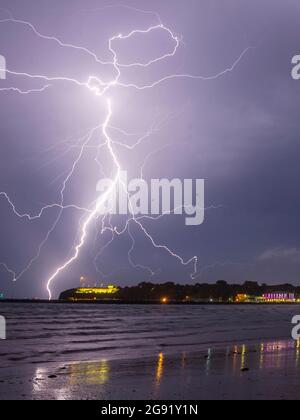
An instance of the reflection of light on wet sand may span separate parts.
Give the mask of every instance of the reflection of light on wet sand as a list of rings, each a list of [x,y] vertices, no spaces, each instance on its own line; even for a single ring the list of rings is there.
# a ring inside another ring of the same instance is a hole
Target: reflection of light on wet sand
[[[236,346],[234,347],[233,358],[233,371],[235,372],[237,367],[237,363],[238,351],[238,347]]]
[[[33,381],[33,393],[37,393],[41,391],[46,388],[47,384],[45,384],[45,379],[49,374],[48,370],[45,368],[37,368],[35,372],[35,377]]]
[[[61,386],[57,387],[53,387],[53,382],[54,378],[49,378],[49,376],[53,374],[53,371],[48,368],[40,368],[40,367],[36,369],[33,382],[33,390],[32,392],[35,397],[44,392],[49,392],[49,389],[52,393],[52,398],[56,400],[70,400],[72,397],[72,393],[68,387]]]
[[[165,358],[164,353],[161,352],[158,356],[155,367],[156,368],[155,373],[155,378],[154,376],[155,382],[154,380],[153,398],[156,399],[157,399],[160,391],[160,387],[164,372],[164,368]]]
[[[104,385],[110,378],[110,366],[108,360],[102,360],[97,363],[77,363],[70,365],[66,368],[65,366],[60,366],[56,368],[53,375],[53,369],[48,367],[42,368],[40,367],[36,369],[33,381],[33,386],[32,393],[36,396],[41,395],[46,392],[51,394],[51,397],[57,400],[61,400],[72,399],[74,390],[77,387],[83,384],[92,385]]]
[[[280,342],[277,342],[267,343],[265,351],[268,353],[272,353],[276,352],[290,348],[292,348],[295,346],[289,346],[288,343],[278,341]]]
[[[156,370],[156,383],[159,384],[160,384],[163,375],[164,365],[164,354],[162,353],[160,353],[158,358]]]
[[[299,338],[296,342],[296,353],[295,364],[297,368],[299,364],[300,350],[300,340]]]
[[[209,374],[210,369],[211,365],[212,355],[212,349],[208,349],[208,353],[206,363],[206,374]]]
[[[78,379],[80,379],[80,382],[83,382],[87,384],[94,384],[103,385],[109,380],[110,368],[109,362],[106,360],[102,360],[98,363],[91,363],[77,364],[71,365],[70,370],[70,385],[74,385],[78,383]]]
[[[243,345],[242,348],[241,364],[241,369],[244,369],[246,366],[245,362],[246,358],[247,349],[245,345]]]
[[[89,392],[92,391],[104,398],[119,386],[119,379],[134,383],[134,388],[139,389],[140,379],[148,383],[151,399],[158,399],[165,393],[171,392],[169,384],[175,381],[174,388],[178,394],[185,389],[194,389],[195,381],[200,375],[201,381],[208,383],[219,375],[223,375],[225,379],[232,378],[245,381],[249,381],[267,378],[271,380],[273,375],[282,374],[286,368],[294,370],[296,375],[300,366],[300,341],[284,340],[264,341],[260,344],[232,345],[224,349],[210,348],[206,354],[204,351],[192,353],[182,351],[174,356],[160,353],[155,357],[139,361],[133,360],[125,363],[121,362],[103,360],[92,363],[82,363],[56,366],[56,369],[42,366],[36,369],[34,379],[32,383],[34,397],[39,397],[45,394],[51,398],[59,400],[72,398],[86,388]],[[254,373],[254,379],[249,376]]]
[[[264,361],[264,349],[265,347],[263,343],[262,343],[260,347],[260,369],[263,369]]]
[[[269,369],[274,368],[279,369],[284,367],[286,358],[292,354],[288,351],[293,349],[295,360],[296,366],[298,365],[300,353],[300,342],[289,341],[285,341],[275,341],[267,343],[262,343],[260,347],[260,363],[259,365],[260,369]]]
[[[277,340],[279,341],[262,342],[259,346],[245,345],[239,346],[235,345],[229,353],[227,348],[225,359],[232,355],[232,371],[235,372],[253,367],[253,361],[259,370],[266,370],[274,369],[278,370],[284,368],[287,362],[287,359],[294,360],[296,367],[299,367],[300,361],[300,340],[296,341],[286,340]],[[228,366],[228,362],[226,362],[224,366]]]

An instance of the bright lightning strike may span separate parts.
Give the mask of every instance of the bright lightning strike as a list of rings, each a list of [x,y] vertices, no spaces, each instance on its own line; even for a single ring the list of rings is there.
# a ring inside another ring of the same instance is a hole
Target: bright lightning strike
[[[88,232],[88,228],[91,223],[99,213],[102,207],[107,200],[119,181],[120,177],[121,168],[112,147],[112,143],[110,138],[107,132],[107,128],[110,122],[112,114],[111,102],[108,100],[107,104],[108,106],[108,114],[102,130],[103,134],[106,139],[107,143],[106,143],[115,164],[117,168],[117,173],[111,187],[107,190],[97,202],[93,210],[83,224],[82,230],[82,234],[78,245],[75,247],[75,251],[72,257],[65,263],[57,269],[54,273],[49,279],[46,286],[49,296],[49,300],[53,299],[52,298],[52,293],[50,287],[53,280],[74,261],[78,258],[80,250],[84,245]]]
[[[46,288],[50,299],[52,299],[51,287],[54,280],[74,262],[78,259],[81,249],[85,246],[91,225],[100,216],[102,207],[112,193],[117,184],[121,183],[121,173],[122,169],[114,145],[120,145],[132,150],[138,146],[156,130],[155,123],[151,129],[137,140],[132,146],[114,141],[108,133],[109,128],[118,130],[125,135],[130,135],[123,130],[112,127],[113,105],[111,100],[107,98],[107,93],[111,90],[119,87],[140,90],[150,90],[165,82],[177,79],[187,79],[207,81],[213,81],[233,71],[252,47],[246,48],[229,67],[220,72],[210,76],[203,76],[187,74],[170,74],[147,85],[139,85],[134,82],[122,82],[122,68],[147,68],[158,62],[163,62],[176,55],[182,40],[169,28],[164,25],[158,15],[152,12],[140,11],[142,13],[151,13],[157,17],[159,23],[146,29],[135,29],[125,35],[121,34],[112,36],[108,41],[108,49],[112,57],[112,61],[104,61],[99,58],[96,53],[85,47],[63,42],[58,37],[42,34],[31,22],[10,18],[0,20],[0,24],[21,25],[42,39],[54,42],[62,48],[76,50],[91,57],[95,62],[112,67],[114,75],[110,82],[105,82],[97,76],[91,75],[86,81],[62,76],[53,76],[33,74],[26,72],[21,72],[5,69],[8,75],[45,82],[45,85],[38,89],[31,89],[24,91],[14,86],[0,89],[0,92],[13,92],[25,95],[45,91],[56,83],[60,82],[73,84],[81,88],[88,89],[92,94],[101,98],[106,102],[107,114],[105,121],[90,132],[80,149],[79,153],[70,170],[64,180],[60,195],[60,202],[43,207],[37,215],[24,214],[17,210],[7,193],[0,191],[0,197],[4,198],[10,206],[15,216],[32,221],[40,219],[47,210],[58,209],[59,215],[39,247],[37,255],[33,258],[22,272],[18,275],[5,264],[0,264],[4,269],[12,275],[14,281],[19,280],[39,257],[42,249],[61,218],[62,212],[68,209],[75,209],[84,213],[78,243],[74,245],[70,258],[56,269],[46,282]],[[99,152],[104,146],[109,153],[115,170],[113,185],[96,202],[86,208],[75,205],[64,205],[64,193],[82,157],[92,138],[98,130],[105,143],[98,143],[96,161]],[[171,51],[146,62],[120,63],[115,44],[139,35],[146,36],[154,32],[163,32],[168,35],[173,45]],[[113,235],[104,249],[112,243],[115,237],[127,232],[132,242],[128,255],[128,260],[133,267],[147,270],[151,275],[155,274],[151,268],[133,262],[132,256],[135,246],[135,241],[130,228],[131,222],[136,225],[150,242],[154,248],[161,250],[179,261],[182,266],[193,266],[192,278],[197,277],[198,256],[186,260],[164,244],[159,244],[146,229],[142,222],[143,218],[135,217],[131,208],[131,202],[127,188],[124,184],[125,191],[128,197],[131,214],[126,223],[124,228],[119,231],[111,224],[111,218],[110,213],[103,217],[101,235],[108,230]],[[107,218],[109,225],[104,225]],[[153,220],[156,218],[147,218]]]

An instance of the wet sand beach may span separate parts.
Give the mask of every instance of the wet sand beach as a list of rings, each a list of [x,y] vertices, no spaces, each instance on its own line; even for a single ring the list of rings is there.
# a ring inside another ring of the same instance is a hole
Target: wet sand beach
[[[289,400],[300,399],[300,343],[289,341],[275,341],[253,346],[235,346],[226,350],[210,351],[206,354],[202,353],[186,353],[167,355],[161,353],[153,357],[125,360],[102,360],[95,362],[90,362],[21,367],[17,370],[12,368],[1,369],[0,391],[1,399],[41,399],[60,400],[77,399],[106,401],[113,400],[189,400],[258,400]]]

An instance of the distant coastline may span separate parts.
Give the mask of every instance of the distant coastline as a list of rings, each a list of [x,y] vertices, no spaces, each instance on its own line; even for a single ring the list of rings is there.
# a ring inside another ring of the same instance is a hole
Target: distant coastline
[[[72,301],[56,300],[30,299],[0,299],[0,305],[5,303],[20,304],[33,304],[66,305],[81,305],[79,304],[94,305],[141,305],[139,306],[145,305],[149,306],[154,305],[193,306],[242,306],[240,305],[249,306],[260,306],[285,305],[289,306],[293,305],[295,306],[300,305],[300,302],[284,302],[280,303],[276,302],[239,302],[241,303],[233,302],[194,302],[174,301],[170,301],[166,303],[162,303],[161,301],[153,301],[111,300],[95,300],[97,301],[82,300]]]
[[[95,286],[91,287],[86,284],[82,284],[77,288],[71,289],[64,291],[60,294],[59,299],[50,300],[35,298],[15,298],[2,295],[0,302],[19,303],[41,303],[45,304],[49,303],[53,304],[74,303],[129,305],[159,305],[163,304],[174,305],[233,305],[250,304],[254,305],[271,304],[300,304],[300,287],[294,286],[290,284],[274,285],[259,284],[255,282],[248,281],[243,284],[229,284],[225,281],[221,280],[213,284],[199,284],[189,285],[177,284],[170,282],[162,284],[144,283],[129,287],[120,287],[112,285],[104,286]]]
[[[177,284],[170,282],[162,284],[142,283],[136,286],[128,287],[120,287],[113,285],[91,287],[85,283],[80,285],[80,287],[63,291],[60,295],[59,300],[73,302],[97,302],[110,301],[110,303],[145,304],[236,304],[291,303],[300,303],[300,289],[289,284],[285,284],[276,286],[260,285],[255,282],[246,282],[241,285],[230,285],[225,280],[221,280],[214,284],[201,284],[187,285]]]

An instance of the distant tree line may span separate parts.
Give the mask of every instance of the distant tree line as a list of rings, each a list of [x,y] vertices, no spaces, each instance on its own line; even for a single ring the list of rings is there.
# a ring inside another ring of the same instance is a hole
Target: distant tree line
[[[160,300],[165,297],[172,301],[193,300],[210,300],[208,299],[227,301],[234,298],[238,294],[245,294],[253,296],[261,296],[265,293],[282,292],[294,293],[300,295],[300,287],[295,287],[289,284],[285,284],[274,286],[270,286],[265,284],[260,285],[256,282],[248,281],[241,285],[229,284],[225,281],[221,280],[214,284],[205,284],[183,285],[170,282],[162,284],[156,284],[144,282],[136,286],[121,288],[115,297],[129,301],[150,300]]]

